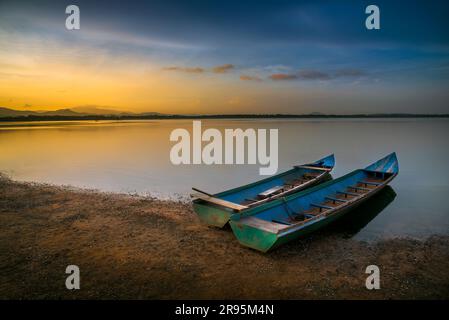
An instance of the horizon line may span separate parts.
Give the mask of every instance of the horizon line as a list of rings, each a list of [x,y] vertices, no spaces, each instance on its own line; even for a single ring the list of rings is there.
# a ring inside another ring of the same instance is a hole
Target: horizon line
[[[449,114],[425,114],[403,113],[380,113],[376,114],[201,114],[193,115],[171,114],[137,115],[50,115],[33,115],[11,116],[0,116],[0,122],[27,121],[52,121],[69,120],[73,121],[92,120],[159,120],[182,119],[231,119],[236,118],[245,119],[249,119],[253,118],[258,119],[325,119],[364,118],[414,118],[449,118]]]

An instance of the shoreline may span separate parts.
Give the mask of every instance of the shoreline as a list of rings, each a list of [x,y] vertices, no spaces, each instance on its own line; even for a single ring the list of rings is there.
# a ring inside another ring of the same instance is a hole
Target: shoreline
[[[265,255],[240,246],[229,229],[221,230],[201,225],[189,203],[140,196],[29,182],[17,182],[0,175],[0,284],[0,299],[449,299],[449,236],[432,236],[425,240],[402,238],[391,239],[370,243],[346,238],[334,231],[324,231],[302,240],[294,241]],[[81,273],[81,290],[70,291],[65,288],[65,267],[70,264],[78,265]],[[365,286],[365,268],[373,263],[381,269],[381,290],[367,290]]]
[[[221,114],[183,115],[177,114],[171,115],[167,114],[153,115],[93,115],[33,115],[11,116],[4,116],[0,117],[0,123],[17,122],[68,121],[109,121],[146,120],[209,120],[217,119],[221,120],[246,119],[272,119],[276,120],[287,119],[304,119],[308,120],[333,119],[449,119],[449,114],[415,114],[399,113],[381,114],[292,114]]]

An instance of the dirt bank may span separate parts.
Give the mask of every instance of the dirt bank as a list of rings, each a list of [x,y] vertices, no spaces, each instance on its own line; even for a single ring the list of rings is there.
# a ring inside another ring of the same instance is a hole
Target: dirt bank
[[[23,298],[59,298],[132,299],[137,298],[162,299],[233,298],[316,299],[353,298],[364,299],[449,298],[449,237],[434,236],[425,241],[397,239],[371,244],[348,239],[335,232],[322,233],[310,238],[294,242],[268,254],[262,254],[239,246],[230,230],[218,230],[200,224],[189,204],[44,185],[14,182],[5,178],[0,178],[0,299]],[[79,265],[81,272],[81,290],[70,291],[65,288],[65,267],[70,264]],[[377,264],[381,270],[381,289],[370,291],[365,288],[365,267],[371,264]]]

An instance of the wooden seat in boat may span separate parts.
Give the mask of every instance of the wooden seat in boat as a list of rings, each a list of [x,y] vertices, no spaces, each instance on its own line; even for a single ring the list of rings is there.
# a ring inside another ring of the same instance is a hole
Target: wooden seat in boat
[[[325,199],[332,201],[333,203],[340,202],[348,202],[348,200],[342,199],[331,197],[327,196],[329,197],[325,197]]]
[[[344,197],[347,197],[347,195],[355,196],[357,197],[361,195],[362,194],[350,192],[344,191],[337,191],[338,194],[342,194],[346,196]]]
[[[279,232],[280,230],[284,229],[288,226],[284,223],[269,221],[258,218],[256,217],[251,216],[240,219],[242,220],[240,221],[250,226],[256,227],[256,228],[270,232],[275,233]]]
[[[358,181],[358,183],[363,184],[367,186],[369,185],[378,186],[382,184],[381,182],[365,181]]]
[[[311,203],[310,202],[310,206],[312,206],[318,208],[319,208],[319,212],[322,212],[323,209],[329,210],[334,208],[329,206],[319,204]]]
[[[258,194],[258,198],[259,197],[263,199],[271,196],[283,190],[283,186],[275,186]]]
[[[370,191],[374,189],[365,188],[363,187],[353,186],[348,186],[348,189],[351,189],[365,191]]]

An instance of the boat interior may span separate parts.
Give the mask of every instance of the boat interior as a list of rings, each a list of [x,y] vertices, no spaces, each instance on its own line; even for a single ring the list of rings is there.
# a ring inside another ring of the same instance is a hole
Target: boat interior
[[[213,195],[195,188],[191,188],[198,193],[191,196],[198,199],[194,201],[206,202],[211,206],[216,206],[239,212],[248,208],[257,206],[268,201],[299,191],[313,185],[317,182],[330,177],[329,173],[333,168],[335,164],[335,156],[332,154],[312,163],[295,166],[291,169],[287,171],[250,184],[246,185],[219,193]]]
[[[309,166],[305,167],[299,166],[289,171],[285,174],[251,186],[245,189],[241,189],[216,195],[222,199],[231,202],[246,206],[250,206],[264,201],[276,196],[292,191],[308,184],[325,174],[330,170],[317,167],[316,168]]]
[[[311,192],[299,197],[293,197],[287,201],[282,198],[278,201],[276,207],[271,207],[241,220],[242,223],[249,224],[268,231],[277,233],[281,230],[306,223],[315,219],[326,215],[336,208],[342,208],[356,201],[365,195],[382,186],[392,177],[393,173],[388,173],[365,170],[358,170],[339,179],[335,180],[324,188]]]

